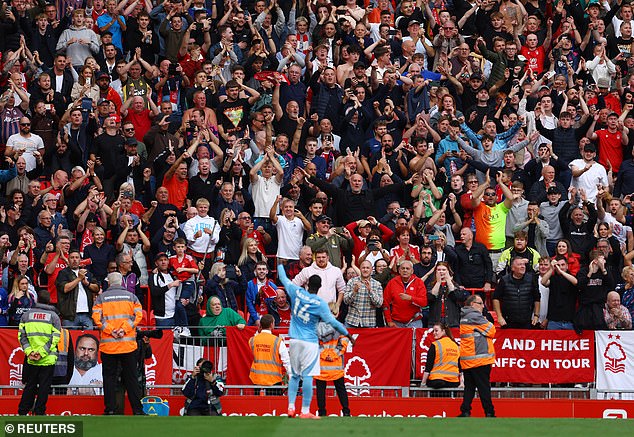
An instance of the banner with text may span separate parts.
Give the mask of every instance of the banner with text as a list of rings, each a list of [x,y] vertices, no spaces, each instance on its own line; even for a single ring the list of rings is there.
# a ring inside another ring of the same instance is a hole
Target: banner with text
[[[345,355],[345,380],[347,385],[358,386],[408,386],[410,374],[412,331],[408,329],[392,328],[388,329],[355,329],[349,330],[356,340],[355,346],[349,346]],[[253,357],[247,342],[256,332],[254,328],[247,328],[240,330],[234,327],[227,327],[227,384],[234,385],[248,385],[252,384],[248,376]],[[369,390],[360,389],[352,395],[369,395]],[[279,334],[283,339],[288,340],[287,334]]]
[[[594,381],[594,332],[585,330],[580,336],[571,330],[544,331],[532,330],[504,330],[498,329],[495,340],[496,362],[492,370],[491,382],[508,382],[534,384],[553,383],[557,384],[590,382]]]
[[[585,331],[581,336],[572,331],[503,330],[498,328],[494,342],[496,354],[496,363],[492,371],[491,381],[534,384],[592,382],[594,378],[594,336],[592,331]],[[434,340],[431,329],[416,329],[416,378],[421,378],[425,367],[428,348]],[[459,343],[459,329],[455,328],[451,331]]]
[[[0,385],[20,386],[22,382],[22,371],[24,360],[24,354],[20,346],[18,339],[17,329],[0,329]],[[169,330],[165,330],[162,339],[150,339],[153,353],[151,357],[145,360],[145,366],[147,385],[168,385],[172,383],[172,353],[173,333]],[[85,385],[102,385],[101,367],[99,354],[95,351],[94,356],[87,357],[83,360],[94,360],[96,365],[82,375],[75,367],[70,384]],[[99,339],[99,331],[87,331],[69,330],[75,352],[75,359],[81,359],[80,354],[76,351],[77,339],[87,333]],[[82,344],[82,347],[91,347],[87,344]],[[89,392],[85,394],[93,394]]]
[[[597,390],[634,390],[634,331],[595,331],[596,347]]]

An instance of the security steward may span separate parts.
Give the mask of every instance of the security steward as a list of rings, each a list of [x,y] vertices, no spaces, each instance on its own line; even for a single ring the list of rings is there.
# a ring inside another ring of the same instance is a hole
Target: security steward
[[[275,326],[275,321],[273,315],[267,314],[260,318],[260,331],[253,336],[249,341],[249,345],[253,355],[253,361],[249,375],[249,377],[255,385],[264,386],[269,386],[282,385],[284,369],[290,375],[290,362],[288,350],[282,339],[271,333]],[[283,395],[282,389],[266,389],[266,395]],[[256,387],[255,394],[260,394],[260,389]]]
[[[54,369],[58,356],[58,344],[60,340],[61,322],[55,308],[50,305],[50,294],[44,289],[39,295],[37,304],[22,316],[18,331],[18,338],[25,355],[22,376],[25,385],[18,409],[18,415],[26,415],[31,412],[35,415],[46,415],[46,405],[53,379]]]
[[[136,327],[142,319],[142,307],[137,297],[124,288],[122,275],[118,272],[111,272],[107,277],[109,288],[97,297],[94,304],[92,317],[96,326],[101,332],[100,344],[99,348],[101,354],[104,391],[105,415],[114,415],[116,410],[116,394],[117,380],[120,371],[123,383],[128,395],[129,402],[135,415],[145,415],[140,401],[141,391],[137,381],[137,342]]]
[[[486,417],[495,417],[494,407],[491,398],[490,376],[492,365],[495,361],[495,353],[493,341],[496,331],[494,325],[485,318],[482,313],[484,306],[483,298],[477,294],[469,297],[461,311],[460,330],[461,341],[460,346],[460,362],[464,377],[464,396],[459,417],[471,417],[471,405],[477,388]]]
[[[350,416],[349,402],[344,377],[344,355],[349,344],[349,339],[335,331],[333,327],[326,323],[320,322],[318,326],[318,330],[320,349],[320,368],[321,372],[319,376],[315,376],[318,410],[320,418],[327,416],[326,403],[326,389],[328,381],[333,381],[338,398],[342,408],[342,412],[343,416]]]
[[[425,386],[436,389],[445,388],[452,388],[460,386],[460,374],[459,361],[460,353],[459,348],[452,335],[450,328],[444,324],[435,324],[433,327],[433,335],[435,340],[430,346],[427,355],[426,365],[422,380],[421,386]]]

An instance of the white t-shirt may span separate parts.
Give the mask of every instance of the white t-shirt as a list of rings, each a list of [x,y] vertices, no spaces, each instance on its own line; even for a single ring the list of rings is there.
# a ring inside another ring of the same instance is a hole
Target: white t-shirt
[[[94,367],[85,372],[83,377],[75,367],[72,375],[69,385],[103,385],[102,365],[103,364],[99,363]],[[93,389],[95,395],[102,395],[102,387],[97,387]],[[78,391],[83,390],[78,388],[79,389],[73,389]]]
[[[62,91],[64,77],[63,73],[62,75],[55,75],[55,91],[61,93]]]
[[[7,141],[7,146],[11,146],[15,150],[25,149],[23,156],[26,163],[26,171],[28,172],[32,170],[36,167],[36,160],[33,152],[44,149],[44,144],[42,139],[39,135],[30,133],[29,137],[25,138],[18,133],[10,136]]]
[[[84,285],[80,282],[78,286],[79,290],[77,297],[76,308],[76,313],[85,313],[89,312],[87,293],[83,286]],[[72,271],[78,276],[79,269]]]
[[[289,221],[285,216],[278,216],[278,219],[275,225],[277,230],[278,238],[278,244],[277,257],[286,259],[297,260],[299,259],[299,252],[302,246],[304,231],[302,220],[297,217]]]
[[[267,179],[260,175],[257,175],[257,180],[251,184],[252,197],[254,202],[255,210],[253,217],[268,218],[270,210],[280,192],[281,184],[277,180],[275,175]]]
[[[596,205],[597,188],[597,184],[600,184],[604,186],[608,186],[608,179],[606,169],[596,161],[588,171],[577,177],[573,177],[571,184],[574,187],[578,189],[584,189],[588,200]],[[579,169],[585,168],[586,162],[582,159],[574,159],[569,165],[572,171],[573,166]]]
[[[165,316],[155,316],[156,319],[166,319],[174,317],[175,310],[176,296],[176,287],[170,287],[164,296],[165,302]],[[161,276],[157,276],[157,285],[164,286],[174,281],[173,277],[168,273],[162,273],[163,280],[161,280]]]

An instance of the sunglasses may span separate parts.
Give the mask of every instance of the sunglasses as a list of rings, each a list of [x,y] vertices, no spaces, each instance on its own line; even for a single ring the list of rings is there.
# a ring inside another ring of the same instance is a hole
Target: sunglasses
[[[125,128],[124,131],[127,132],[131,132],[135,130],[135,128]]]
[[[29,126],[32,124],[30,123],[20,123],[20,126]]]

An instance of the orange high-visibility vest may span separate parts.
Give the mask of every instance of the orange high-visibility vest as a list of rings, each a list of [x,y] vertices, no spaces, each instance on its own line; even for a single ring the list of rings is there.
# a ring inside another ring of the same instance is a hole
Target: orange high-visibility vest
[[[281,382],[283,373],[283,364],[279,352],[280,338],[268,332],[259,332],[249,340],[249,344],[254,357],[249,376],[252,382],[256,385],[271,386]]]
[[[132,352],[137,349],[136,332],[136,327],[140,322],[142,318],[142,307],[137,297],[122,287],[112,287],[97,296],[94,304],[92,317],[97,327],[101,332],[100,345],[100,351],[109,354],[122,354]],[[125,335],[121,338],[115,338],[112,333],[119,329],[123,329]]]
[[[434,344],[436,353],[433,367],[429,375],[429,379],[434,380],[444,380],[450,382],[459,382],[459,371],[458,362],[460,354],[458,345],[448,337],[442,337],[442,338],[432,343]]]
[[[334,339],[324,343],[320,341],[320,346],[321,350],[320,355],[320,375],[315,377],[315,379],[326,381],[333,381],[342,378],[344,375],[344,354],[348,345],[348,338],[341,336],[337,339]],[[331,357],[331,360],[326,359]]]
[[[463,370],[486,365],[491,365],[495,363],[495,351],[493,343],[493,339],[496,331],[494,325],[488,321],[479,325],[467,323],[463,323],[464,317],[460,325],[460,335],[461,339],[460,346],[460,362]]]

